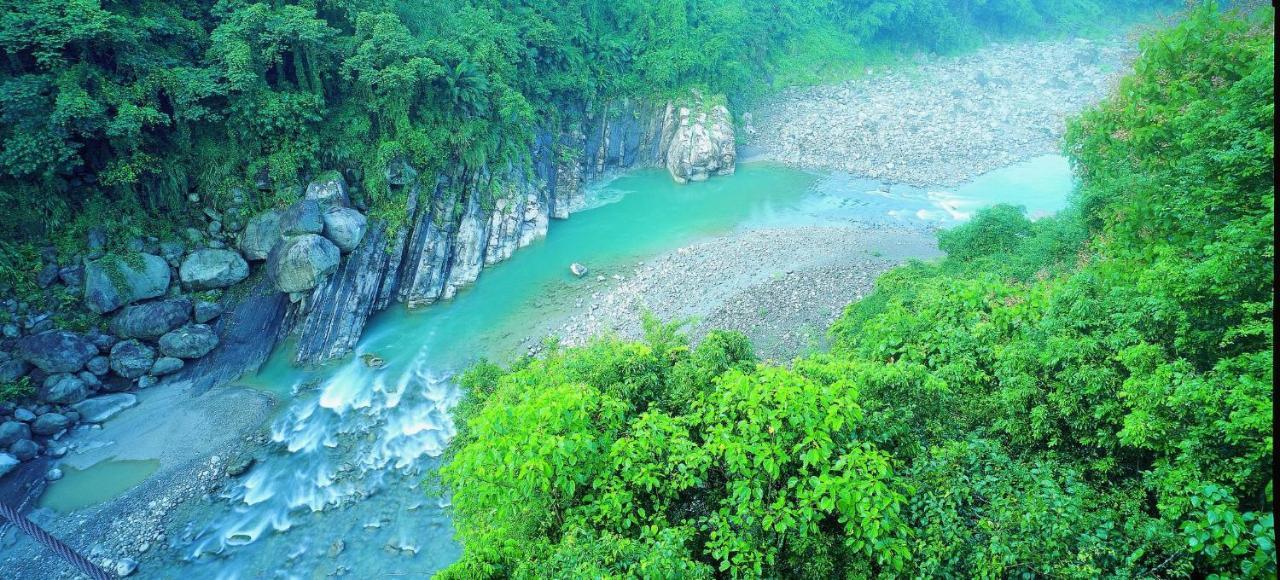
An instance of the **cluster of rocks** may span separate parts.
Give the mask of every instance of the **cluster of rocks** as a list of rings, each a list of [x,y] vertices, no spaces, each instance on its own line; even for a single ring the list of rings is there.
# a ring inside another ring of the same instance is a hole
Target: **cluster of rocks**
[[[699,91],[693,91],[691,103],[679,106],[669,103],[664,116],[663,147],[664,164],[674,181],[681,183],[703,181],[714,175],[729,175],[735,171],[737,154],[732,116],[724,105],[709,105]]]
[[[994,45],[962,57],[920,56],[916,65],[868,71],[864,77],[840,84],[789,89],[763,103],[753,115],[743,115],[743,129],[753,156],[802,167],[838,171],[920,186],[951,185],[1032,156],[1056,152],[1066,119],[1106,96],[1135,54],[1133,41],[1119,36],[1103,40],[1077,40]]]

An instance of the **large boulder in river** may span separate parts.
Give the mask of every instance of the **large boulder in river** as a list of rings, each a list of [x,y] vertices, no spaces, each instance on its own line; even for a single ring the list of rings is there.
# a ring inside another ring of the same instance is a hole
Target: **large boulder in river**
[[[318,201],[311,199],[305,199],[295,203],[284,211],[281,217],[280,224],[281,235],[292,236],[306,234],[320,234],[323,230],[322,209]]]
[[[238,245],[245,258],[252,261],[263,260],[267,259],[271,250],[279,240],[281,235],[281,213],[273,209],[264,212],[250,219],[239,236]]]
[[[180,267],[179,274],[182,283],[194,290],[204,290],[228,287],[245,279],[249,273],[248,264],[237,251],[223,249],[205,249],[193,252],[187,256]]]
[[[666,151],[666,166],[673,179],[679,183],[704,180],[713,175],[726,175],[734,173],[736,160],[736,149],[733,125],[729,111],[721,104],[705,110],[692,110],[686,106],[675,110],[674,119],[668,114],[669,121],[677,123],[670,135],[669,145]],[[703,109],[700,97],[694,109]]]
[[[18,342],[16,353],[24,359],[47,373],[73,373],[78,371],[99,352],[92,342],[82,336],[71,332],[55,330],[25,337]]]
[[[317,201],[323,210],[337,206],[345,206],[349,204],[346,184],[341,174],[335,171],[330,171],[322,175],[307,186],[304,199]]]
[[[323,235],[332,242],[343,252],[350,252],[356,248],[364,236],[367,226],[367,218],[357,210],[341,207],[333,207],[323,214]]]
[[[154,340],[189,321],[192,310],[192,300],[184,297],[140,304],[124,307],[111,321],[109,327],[112,333],[124,338],[135,338],[149,340]]]
[[[210,326],[203,324],[193,324],[175,330],[161,337],[159,341],[160,349],[166,356],[183,359],[194,359],[202,357],[216,347],[219,341],[217,336]]]
[[[268,263],[269,272],[278,290],[285,293],[302,292],[314,288],[325,277],[337,268],[340,258],[340,249],[329,240],[319,235],[309,234],[284,239],[271,253]]]
[[[131,339],[119,342],[111,348],[110,359],[110,368],[120,376],[130,379],[136,379],[147,373],[154,363],[156,354],[154,349],[136,340]]]
[[[85,273],[84,300],[87,307],[95,313],[102,314],[139,300],[161,296],[167,290],[170,280],[169,266],[163,258],[150,254],[133,254],[126,257],[110,255],[86,264]]]

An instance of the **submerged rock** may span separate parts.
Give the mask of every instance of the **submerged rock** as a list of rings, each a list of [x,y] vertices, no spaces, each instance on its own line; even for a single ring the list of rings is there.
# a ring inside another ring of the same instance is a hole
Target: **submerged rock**
[[[24,359],[47,373],[64,373],[77,372],[91,359],[99,353],[97,347],[83,336],[67,331],[50,331],[28,336],[18,341],[16,353]]]
[[[84,302],[92,312],[102,314],[139,300],[162,296],[170,284],[170,272],[168,264],[162,257],[141,253],[126,257],[108,256],[87,264],[85,270]]]
[[[272,252],[268,264],[269,272],[278,290],[287,293],[311,290],[325,277],[337,268],[340,258],[340,251],[331,241],[319,235],[307,234],[289,238],[280,243]]]
[[[572,274],[577,277],[581,277],[587,274],[588,270],[585,266],[580,263],[575,262],[570,265],[569,269]]]
[[[192,252],[183,262],[178,273],[182,283],[195,290],[204,290],[228,287],[245,279],[249,273],[248,264],[237,251],[221,249],[209,249]]]

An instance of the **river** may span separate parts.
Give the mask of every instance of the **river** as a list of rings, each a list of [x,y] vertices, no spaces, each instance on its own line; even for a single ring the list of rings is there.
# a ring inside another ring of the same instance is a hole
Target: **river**
[[[599,273],[628,270],[634,263],[704,238],[750,227],[858,223],[946,227],[966,218],[982,206],[1000,202],[1023,205],[1034,218],[1062,209],[1072,188],[1071,170],[1062,156],[1041,156],[985,175],[948,191],[888,185],[847,175],[805,172],[763,163],[742,163],[734,176],[678,186],[661,170],[638,170],[597,185],[587,196],[589,206],[551,227],[547,236],[486,271],[451,301],[412,311],[397,306],[373,318],[352,357],[320,369],[300,370],[291,366],[291,344],[282,345],[259,373],[241,382],[276,394],[280,401],[271,423],[272,442],[258,453],[258,463],[220,496],[179,509],[162,556],[141,571],[147,576],[197,578],[411,575],[423,577],[449,564],[459,556],[447,512],[448,495],[424,486],[455,431],[449,412],[461,395],[449,377],[480,357],[503,361],[523,353],[537,324],[570,311],[589,289],[586,282]],[[121,466],[109,461],[59,481],[44,500],[44,507],[68,512],[124,491],[149,464]],[[573,277],[567,267],[572,262],[585,263],[592,271],[587,280]],[[366,354],[386,362],[378,369],[366,364]]]

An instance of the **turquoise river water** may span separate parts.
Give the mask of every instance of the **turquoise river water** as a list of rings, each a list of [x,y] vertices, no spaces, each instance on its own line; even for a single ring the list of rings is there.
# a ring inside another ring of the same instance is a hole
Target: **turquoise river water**
[[[411,312],[399,306],[375,316],[351,358],[309,372],[290,366],[290,344],[282,345],[259,373],[241,382],[276,393],[281,402],[272,421],[272,442],[259,452],[257,464],[220,497],[182,512],[186,527],[170,533],[161,563],[148,563],[144,576],[200,578],[409,575],[424,578],[459,557],[447,512],[448,496],[422,488],[455,431],[448,412],[461,396],[449,377],[479,357],[504,360],[520,353],[530,327],[566,312],[581,295],[583,282],[568,272],[570,262],[583,262],[596,274],[627,270],[639,261],[704,238],[750,227],[854,223],[948,226],[966,218],[978,208],[995,203],[1023,204],[1034,218],[1063,208],[1073,183],[1066,159],[1046,155],[1001,169],[954,188],[930,190],[881,183],[840,174],[815,174],[762,163],[741,164],[736,175],[677,186],[660,170],[633,171],[593,188],[587,208],[552,224],[548,236],[517,252],[510,260],[486,269],[477,282],[450,301]],[[134,462],[128,466],[71,473],[52,488],[46,506],[66,513],[87,505],[80,489],[129,487],[147,462]],[[359,360],[362,354],[375,354],[387,363],[373,370]]]

